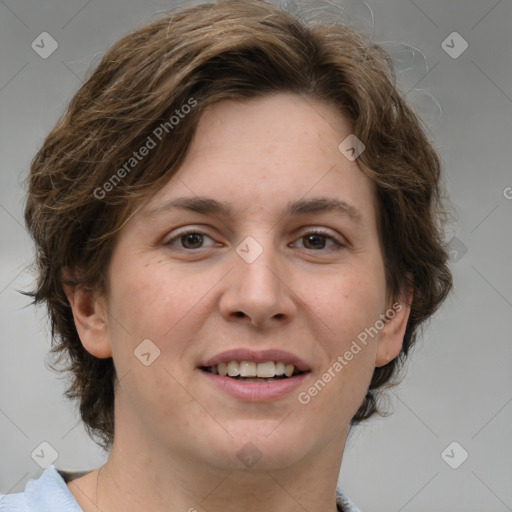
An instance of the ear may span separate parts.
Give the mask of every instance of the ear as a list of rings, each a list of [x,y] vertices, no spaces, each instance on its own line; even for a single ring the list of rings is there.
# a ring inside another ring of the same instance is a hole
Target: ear
[[[112,356],[112,352],[107,327],[107,312],[105,300],[97,291],[87,287],[73,283],[73,273],[67,268],[62,270],[63,284],[63,288],[72,309],[75,325],[80,339],[85,349],[92,355],[99,358],[107,358]]]
[[[412,303],[413,293],[412,288],[403,292],[401,300],[396,300],[388,309],[385,314],[388,319],[384,324],[379,336],[375,364],[376,367],[384,366],[399,355],[403,345],[403,341],[410,313],[410,304]]]

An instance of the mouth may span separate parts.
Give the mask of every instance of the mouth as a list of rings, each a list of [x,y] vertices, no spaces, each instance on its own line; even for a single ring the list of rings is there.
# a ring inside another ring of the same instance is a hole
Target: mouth
[[[292,364],[281,361],[266,361],[262,362],[248,361],[233,361],[223,362],[215,365],[199,367],[201,370],[214,375],[218,375],[231,378],[235,380],[246,382],[273,382],[292,378],[307,372],[300,370]]]
[[[240,400],[256,402],[261,401],[277,400],[288,396],[302,384],[311,372],[311,368],[300,358],[288,352],[274,349],[259,351],[244,349],[232,349],[219,354],[200,363],[197,369],[218,389]]]

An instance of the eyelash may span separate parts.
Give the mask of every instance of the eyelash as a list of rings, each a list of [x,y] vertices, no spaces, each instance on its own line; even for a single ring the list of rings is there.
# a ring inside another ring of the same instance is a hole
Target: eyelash
[[[333,241],[335,245],[329,248],[311,249],[306,249],[306,250],[315,252],[324,251],[335,251],[340,250],[346,247],[345,244],[335,237],[321,230],[313,230],[307,232],[300,236],[297,240],[304,238],[311,235],[319,235],[324,237]],[[190,229],[177,234],[167,242],[163,245],[169,246],[173,246],[172,242],[177,239],[181,239],[181,238],[190,234],[197,234],[211,238],[211,237],[202,231]],[[192,252],[198,250],[203,249],[206,247],[201,247],[194,249],[189,249],[182,247],[177,247],[177,249],[185,251]]]

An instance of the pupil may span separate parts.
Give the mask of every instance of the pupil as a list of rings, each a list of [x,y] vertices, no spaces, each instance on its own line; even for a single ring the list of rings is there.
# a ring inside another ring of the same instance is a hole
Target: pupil
[[[325,245],[325,240],[322,235],[314,234],[306,236],[307,241],[307,245],[313,242],[313,248],[319,248],[317,247],[323,248]],[[320,242],[320,244],[317,243]]]
[[[181,239],[182,242],[185,247],[190,247],[187,242],[191,242],[191,245],[195,248],[200,247],[202,244],[202,235],[201,235],[197,233],[189,233],[187,234],[182,236]]]

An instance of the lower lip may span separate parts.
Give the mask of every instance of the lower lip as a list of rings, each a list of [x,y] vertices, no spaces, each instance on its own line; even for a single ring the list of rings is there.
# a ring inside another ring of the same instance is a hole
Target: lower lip
[[[245,382],[228,377],[210,373],[202,370],[198,370],[215,385],[225,392],[234,397],[246,401],[264,401],[275,400],[283,397],[290,393],[301,385],[307,377],[308,373],[303,373],[296,376],[270,382]]]

